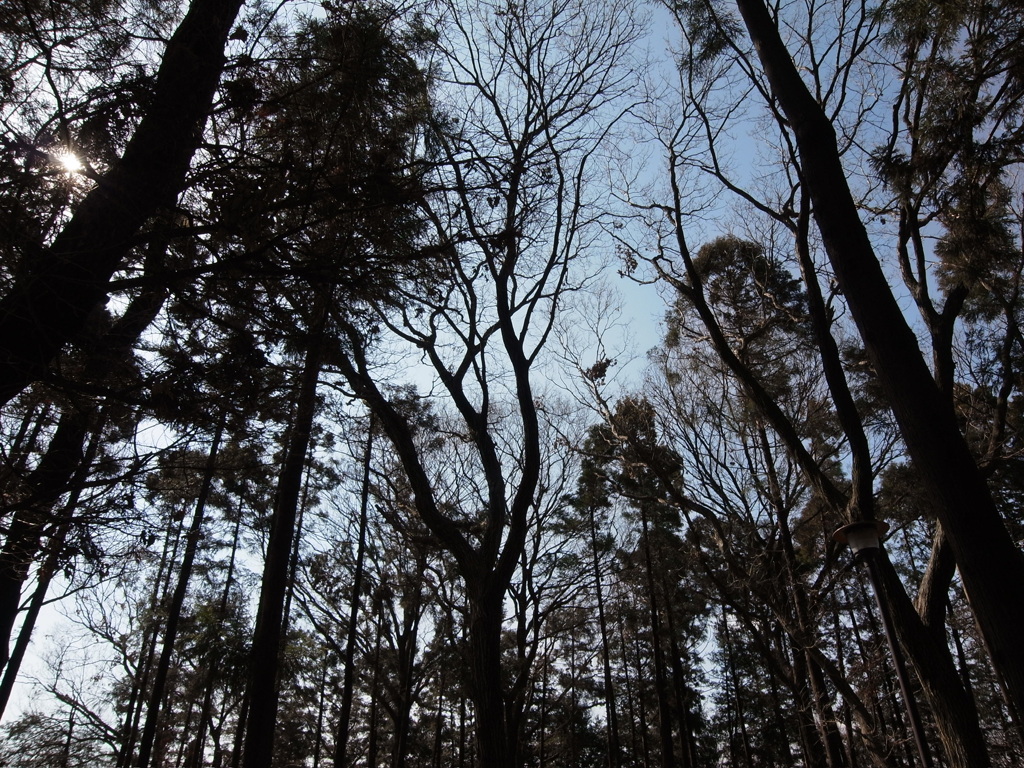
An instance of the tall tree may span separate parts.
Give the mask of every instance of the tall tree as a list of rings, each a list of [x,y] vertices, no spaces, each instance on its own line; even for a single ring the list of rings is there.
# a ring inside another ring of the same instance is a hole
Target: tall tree
[[[439,49],[445,67],[437,74],[445,104],[424,143],[433,148],[440,193],[427,199],[441,256],[434,281],[403,293],[401,312],[381,305],[375,323],[419,354],[453,410],[442,423],[453,457],[442,464],[432,463],[412,422],[374,370],[374,328],[349,321],[345,330],[347,355],[337,363],[352,389],[365,402],[392,443],[410,482],[417,513],[453,560],[466,591],[467,683],[475,714],[477,745],[482,765],[517,766],[519,728],[503,671],[502,635],[506,595],[524,551],[544,460],[536,372],[563,293],[570,288],[570,269],[588,238],[589,166],[620,111],[632,76],[628,56],[638,28],[628,9],[611,4],[588,7],[573,1],[549,6],[530,2],[506,7],[450,5]]]

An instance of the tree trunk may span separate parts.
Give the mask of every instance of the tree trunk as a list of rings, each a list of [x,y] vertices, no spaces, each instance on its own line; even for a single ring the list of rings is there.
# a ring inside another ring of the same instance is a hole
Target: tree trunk
[[[136,673],[131,680],[131,692],[122,727],[123,736],[116,762],[116,768],[127,768],[131,763],[139,733],[139,728],[150,678],[156,659],[159,630],[159,620],[151,617],[144,628]],[[166,530],[157,573],[153,581],[153,587],[149,600],[149,608],[154,611],[170,589],[166,581],[172,571],[170,565],[175,559],[178,539],[180,535],[179,527],[169,523]]]
[[[912,649],[907,655],[922,687],[931,709],[937,730],[950,765],[956,768],[983,768],[991,764],[974,701],[964,687],[942,631],[940,640],[920,620],[891,562],[883,551],[876,559],[884,593],[883,597],[889,605],[895,631],[903,648]]]
[[[360,501],[360,512],[356,558],[352,584],[352,594],[346,633],[346,642],[343,663],[344,667],[342,691],[336,736],[334,759],[334,766],[346,766],[347,743],[349,739],[355,675],[355,651],[360,604],[362,597],[362,588],[368,521],[368,504],[373,435],[373,422],[371,417],[368,424],[367,438],[363,461],[363,471]]]
[[[226,410],[221,416],[212,441],[198,496],[192,521],[186,536],[186,545],[174,592],[168,609],[163,641],[148,703],[136,764],[140,768],[148,768],[153,750],[168,676],[182,610],[190,581],[201,535],[208,497],[212,488],[216,466],[216,460],[226,421]]]
[[[278,677],[284,618],[284,608],[288,587],[293,539],[303,478],[316,408],[316,393],[325,343],[326,314],[320,305],[309,338],[297,394],[297,401],[275,499],[250,662],[249,711],[246,719],[243,761],[244,768],[269,768],[271,764],[279,696]]]
[[[690,715],[690,688],[687,682],[674,617],[673,606],[670,597],[672,593],[667,579],[668,569],[662,569],[660,581],[665,601],[665,621],[668,636],[672,674],[672,687],[676,709],[676,722],[678,731],[679,755],[683,768],[695,768],[697,757],[693,730]]]
[[[391,768],[405,768],[408,750],[414,700],[413,690],[414,686],[415,663],[418,647],[418,633],[422,607],[422,585],[426,567],[426,557],[421,550],[414,555],[417,562],[417,570],[414,576],[413,595],[403,594],[401,598],[403,609],[402,628],[396,632],[397,662],[397,677],[395,681],[394,722],[394,735],[391,764]]]
[[[650,620],[652,653],[655,672],[655,690],[658,704],[659,718],[659,736],[662,768],[674,768],[675,762],[672,732],[672,722],[667,675],[662,644],[661,622],[654,578],[649,526],[646,511],[641,507],[642,543],[644,555],[648,615]]]
[[[479,764],[488,768],[514,768],[514,754],[506,726],[504,686],[501,673],[501,633],[503,618],[502,602],[504,595],[502,590],[490,589],[467,581],[468,611],[470,697],[474,703]]]
[[[213,721],[213,698],[220,666],[220,660],[214,657],[206,667],[203,685],[204,697],[198,732],[196,736],[196,747],[189,768],[201,768],[205,760],[204,749],[207,731]],[[241,512],[240,510],[233,531],[231,549],[219,605],[217,619],[222,622],[226,617],[231,586],[234,578],[234,570],[238,547],[241,522]],[[213,765],[220,765],[215,760]]]
[[[605,612],[597,538],[597,530],[594,506],[588,506],[588,516],[592,561],[601,645],[603,680],[603,690],[606,713],[607,731],[608,768],[619,768],[621,761],[621,749],[618,728],[618,721],[611,666],[611,654],[607,620]]]

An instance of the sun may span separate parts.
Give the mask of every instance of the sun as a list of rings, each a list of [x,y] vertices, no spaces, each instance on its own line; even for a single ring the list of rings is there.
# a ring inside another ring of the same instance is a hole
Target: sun
[[[70,151],[63,151],[55,154],[53,158],[56,164],[63,170],[68,173],[78,173],[84,170],[85,166],[76,154]]]

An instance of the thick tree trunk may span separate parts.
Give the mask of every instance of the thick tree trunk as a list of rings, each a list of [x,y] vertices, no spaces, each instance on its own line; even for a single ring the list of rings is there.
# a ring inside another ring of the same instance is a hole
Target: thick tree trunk
[[[892,408],[909,451],[952,546],[964,584],[996,670],[1004,680],[1015,707],[1024,712],[1024,659],[1018,651],[1024,634],[1024,613],[1016,609],[1024,603],[1024,560],[1009,535],[956,422],[954,414],[933,379],[915,338],[893,295],[859,216],[840,160],[834,128],[801,79],[763,0],[736,0],[774,94],[794,131],[819,231],[879,381]]]
[[[0,406],[43,375],[55,356],[81,329],[88,315],[105,300],[109,281],[122,262],[141,227],[159,210],[173,205],[183,186],[194,153],[199,144],[225,61],[224,44],[243,0],[195,0],[169,41],[157,77],[152,99],[122,157],[78,206],[71,219],[44,253],[25,260],[25,270],[0,302]]]
[[[474,705],[479,765],[491,768],[515,768],[513,747],[506,726],[506,705],[501,670],[501,633],[503,618],[502,602],[504,591],[489,589],[485,586],[467,583],[468,600],[469,670],[470,696]]]

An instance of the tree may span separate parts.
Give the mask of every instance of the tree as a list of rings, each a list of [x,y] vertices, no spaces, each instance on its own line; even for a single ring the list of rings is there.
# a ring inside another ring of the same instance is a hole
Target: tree
[[[449,7],[452,18],[442,27],[444,72],[438,74],[440,91],[446,100],[425,140],[433,149],[438,192],[426,200],[442,257],[435,280],[402,293],[399,309],[381,305],[374,322],[417,352],[454,410],[438,415],[453,458],[441,466],[430,462],[408,414],[381,383],[372,359],[374,328],[350,321],[344,325],[347,353],[337,364],[356,395],[366,403],[395,449],[409,481],[417,513],[454,562],[467,594],[467,685],[474,707],[480,763],[497,766],[516,766],[519,734],[501,659],[505,596],[524,550],[544,459],[539,416],[543,394],[536,389],[536,370],[563,294],[570,288],[570,270],[588,240],[589,166],[620,111],[632,77],[627,54],[638,30],[628,8],[612,4],[595,7],[567,1],[543,7],[528,3],[510,6]]]

